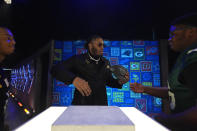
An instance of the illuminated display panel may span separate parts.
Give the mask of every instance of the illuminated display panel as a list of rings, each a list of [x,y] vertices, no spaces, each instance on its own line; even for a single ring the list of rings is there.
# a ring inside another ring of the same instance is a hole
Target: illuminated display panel
[[[34,98],[35,90],[34,92],[35,75],[35,66],[33,60],[32,61],[26,64],[23,64],[14,69],[12,69],[11,74],[11,79],[10,88],[11,86],[10,92],[12,92],[18,100],[19,101],[23,103],[26,106],[32,109],[36,108],[34,107]]]
[[[146,94],[136,93],[130,91],[129,86],[130,82],[137,82],[147,86],[152,86],[156,88],[160,88],[160,71],[159,52],[158,41],[145,41],[137,40],[139,41],[132,40],[134,41],[104,41],[105,45],[103,56],[110,61],[111,65],[121,65],[128,69],[130,75],[130,79],[128,83],[123,85],[122,89],[116,89],[108,87],[105,89],[107,90],[108,102],[109,105],[124,107],[135,107],[145,113],[152,115],[161,112],[161,99]],[[54,55],[53,64],[60,62],[67,59],[73,55],[83,53],[87,51],[83,47],[85,41],[55,41],[54,48]],[[66,106],[70,105],[72,101],[73,95],[75,88],[73,85],[66,85],[62,82],[58,81],[55,78],[53,81],[53,105]]]

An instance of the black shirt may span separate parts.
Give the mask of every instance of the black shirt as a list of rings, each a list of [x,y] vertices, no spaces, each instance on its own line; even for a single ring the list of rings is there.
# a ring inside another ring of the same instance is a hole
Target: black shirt
[[[114,88],[120,88],[123,86],[119,84],[117,80],[113,79],[112,74],[110,70],[110,65],[108,60],[103,57],[102,56],[100,60],[97,65],[97,63],[89,58],[88,54],[80,54],[82,55],[77,55],[73,56],[67,60],[62,62],[62,63],[55,65],[52,69],[52,75],[58,80],[62,81],[66,84],[72,84],[73,81],[75,77],[79,77],[87,81],[92,91],[91,95],[89,96],[82,96],[78,90],[75,90],[74,97],[72,104],[77,105],[105,105],[109,104],[107,102],[106,85],[111,87]]]

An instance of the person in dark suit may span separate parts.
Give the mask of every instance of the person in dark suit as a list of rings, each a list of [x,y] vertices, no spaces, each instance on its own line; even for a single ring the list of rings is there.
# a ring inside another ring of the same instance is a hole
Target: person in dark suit
[[[75,92],[74,93],[74,97],[72,103],[74,105],[108,105],[106,90],[106,85],[111,87],[114,88],[118,88],[120,89],[124,83],[128,82],[129,78],[129,74],[128,73],[124,74],[126,79],[122,80],[118,80],[113,78],[112,73],[110,69],[110,64],[108,60],[103,57],[104,42],[102,37],[98,36],[99,35],[94,35],[88,39],[86,44],[85,45],[86,50],[87,48],[87,53],[78,55],[75,55],[59,64],[55,65],[52,69],[52,76],[68,85],[69,84],[73,84],[76,88]]]

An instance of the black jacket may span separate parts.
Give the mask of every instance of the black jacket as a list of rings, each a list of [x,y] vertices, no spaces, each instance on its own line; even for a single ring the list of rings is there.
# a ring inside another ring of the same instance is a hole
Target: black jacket
[[[73,81],[75,77],[79,77],[87,81],[89,85],[92,90],[92,92],[90,96],[84,96],[84,98],[76,88],[74,95],[74,98],[72,102],[73,105],[105,105],[109,104],[107,102],[106,85],[111,87],[114,88],[122,88],[122,85],[119,84],[117,80],[113,79],[112,74],[110,70],[110,64],[108,60],[103,57],[102,56],[100,60],[97,65],[96,62],[90,59],[88,55],[89,54],[80,54],[82,55],[77,55],[73,56],[65,61],[54,66],[53,65],[52,72],[52,76],[68,85],[68,84],[72,84]]]
[[[4,70],[3,72],[2,68],[0,68],[0,98],[1,104],[3,102],[4,103],[7,98],[8,98],[7,93],[9,89],[9,86],[7,85],[8,84],[8,81],[5,74],[4,75]],[[6,85],[6,80],[7,82],[7,83]]]

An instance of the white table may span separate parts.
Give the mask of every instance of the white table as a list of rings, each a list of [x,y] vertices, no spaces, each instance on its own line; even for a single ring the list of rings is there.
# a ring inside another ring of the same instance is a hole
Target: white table
[[[47,109],[33,118],[31,119],[21,126],[18,128],[14,130],[16,131],[51,131],[51,126],[60,115],[64,112],[67,107],[60,107],[52,106]],[[120,107],[120,108],[128,117],[135,125],[135,130],[138,131],[168,131],[168,129],[163,126],[149,117],[145,114],[133,107]]]

